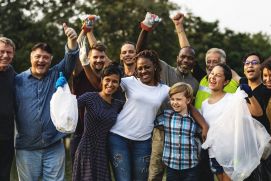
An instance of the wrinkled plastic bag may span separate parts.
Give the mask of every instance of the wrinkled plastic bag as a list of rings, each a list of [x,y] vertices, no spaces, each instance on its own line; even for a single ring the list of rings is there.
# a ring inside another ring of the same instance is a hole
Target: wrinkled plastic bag
[[[70,89],[67,83],[63,86],[64,87],[59,86],[56,91],[53,95],[50,102],[50,113],[52,121],[58,131],[65,133],[72,133],[75,131],[78,120],[78,109],[77,100],[75,95],[71,94]]]
[[[235,94],[232,95],[232,100],[228,102],[228,105],[226,105],[220,120],[217,120],[215,124],[211,127],[208,132],[206,141],[202,145],[203,150],[209,148],[207,147],[212,147],[215,157],[218,162],[223,168],[227,175],[234,181],[239,181],[243,180],[249,176],[252,172],[260,163],[261,158],[265,148],[270,140],[270,136],[263,125],[252,117],[247,106],[245,98],[247,96],[246,93],[238,88]]]

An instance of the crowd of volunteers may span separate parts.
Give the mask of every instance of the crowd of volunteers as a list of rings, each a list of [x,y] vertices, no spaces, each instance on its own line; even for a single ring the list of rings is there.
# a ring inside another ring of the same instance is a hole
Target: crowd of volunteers
[[[11,64],[15,54],[15,43],[7,37],[0,37],[0,181],[9,181],[12,163],[15,158],[19,181],[65,181],[65,150],[63,139],[69,134],[60,130],[55,124],[55,117],[52,117],[53,108],[51,100],[55,93],[66,85],[69,78],[71,91],[76,97],[74,106],[69,106],[72,110],[60,111],[70,105],[57,106],[64,121],[65,114],[76,112],[76,119],[70,147],[72,174],[72,181],[162,181],[165,173],[167,181],[231,181],[271,181],[271,126],[271,56],[265,60],[259,52],[247,52],[242,60],[244,77],[239,76],[233,69],[228,66],[226,52],[220,48],[211,48],[207,50],[205,58],[206,70],[200,67],[196,58],[196,52],[190,44],[183,25],[186,17],[181,13],[176,13],[172,20],[179,41],[180,49],[176,59],[176,67],[166,64],[167,60],[161,60],[157,52],[147,48],[151,41],[146,38],[154,28],[159,28],[160,17],[149,12],[140,24],[141,30],[136,44],[128,41],[121,44],[119,61],[113,61],[106,53],[106,46],[95,38],[94,29],[100,16],[88,15],[84,20],[80,33],[64,23],[63,29],[67,39],[64,57],[59,63],[51,67],[53,56],[53,49],[45,42],[36,43],[31,49],[30,58],[31,68],[17,74]]]

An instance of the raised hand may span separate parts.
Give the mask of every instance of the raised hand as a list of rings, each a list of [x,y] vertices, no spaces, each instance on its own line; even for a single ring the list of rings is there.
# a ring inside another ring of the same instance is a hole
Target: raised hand
[[[174,15],[172,19],[174,23],[177,27],[177,25],[182,25],[184,20],[184,14],[180,13],[177,13],[175,16]]]
[[[149,12],[147,12],[145,18],[141,23],[141,27],[143,30],[150,31],[154,29],[158,24],[158,23],[162,21],[162,19],[158,16]]]
[[[94,25],[100,18],[100,16],[94,15],[84,15],[83,17],[82,15],[83,24],[81,29],[86,33],[92,30],[94,26]]]
[[[66,35],[68,39],[68,43],[67,44],[69,49],[72,50],[76,49],[77,47],[77,35],[76,31],[72,28],[67,26],[67,24],[65,23],[63,23],[63,28],[64,32]]]

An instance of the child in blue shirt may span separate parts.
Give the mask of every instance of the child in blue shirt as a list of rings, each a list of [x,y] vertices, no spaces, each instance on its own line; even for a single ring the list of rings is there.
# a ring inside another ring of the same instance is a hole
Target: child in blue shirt
[[[198,142],[196,136],[200,131],[198,125],[190,115],[188,111],[188,104],[192,103],[193,96],[193,92],[192,87],[188,84],[181,82],[175,84],[170,88],[169,92],[171,109],[167,109],[163,111],[162,115],[158,116],[155,122],[155,126],[163,126],[165,133],[165,138],[164,142],[163,155],[162,159],[167,168],[167,181],[174,181],[178,180],[187,181],[198,181],[198,170],[197,166],[198,162],[198,151],[199,147]]]

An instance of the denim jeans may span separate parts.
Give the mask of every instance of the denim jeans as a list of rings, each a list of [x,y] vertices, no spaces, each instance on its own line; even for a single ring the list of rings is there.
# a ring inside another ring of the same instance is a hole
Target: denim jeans
[[[65,151],[63,142],[60,141],[43,149],[37,150],[23,150],[17,149],[16,152],[16,162],[19,180],[22,181],[38,181],[40,177],[44,181],[63,181],[64,179],[65,163]]]
[[[147,181],[148,177],[148,170],[150,158],[151,150],[151,139],[143,141],[136,141],[125,138],[116,134],[110,133],[109,136],[109,147],[110,159],[112,166],[115,178],[116,181]]]
[[[170,169],[172,168],[167,167],[167,181],[178,181],[176,180],[181,181],[199,181],[198,173],[199,171],[197,166],[189,169],[181,170]]]

